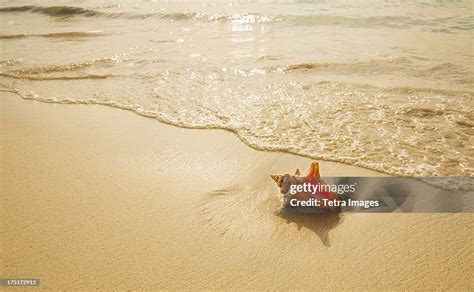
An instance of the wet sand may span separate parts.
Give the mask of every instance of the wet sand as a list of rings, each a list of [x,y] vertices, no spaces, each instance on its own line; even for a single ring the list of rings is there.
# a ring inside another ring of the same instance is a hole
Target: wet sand
[[[2,278],[38,278],[45,289],[339,289],[436,289],[471,290],[473,286],[473,214],[354,214],[323,216],[308,215],[280,216],[276,213],[279,207],[278,190],[268,175],[293,171],[298,167],[305,171],[312,160],[284,153],[256,151],[245,145],[230,132],[219,130],[191,130],[174,127],[124,111],[101,106],[48,104],[23,100],[15,95],[1,91],[1,199],[0,274]],[[328,176],[367,176],[380,174],[369,170],[330,162],[320,162],[322,174]]]

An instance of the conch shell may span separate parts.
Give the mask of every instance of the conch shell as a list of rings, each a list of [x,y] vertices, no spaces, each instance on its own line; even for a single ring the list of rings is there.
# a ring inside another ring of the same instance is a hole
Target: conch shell
[[[312,178],[318,180],[320,180],[320,176],[319,163],[315,161],[313,161],[306,176],[308,178]],[[277,184],[280,189],[282,186],[283,180],[285,176],[289,176],[288,174],[286,175],[271,175],[271,177]],[[301,174],[299,169],[298,168],[293,176],[293,177],[300,176]]]
[[[314,193],[300,192],[290,194],[289,190],[291,185],[307,183],[314,184],[318,184],[325,185],[326,183],[321,177],[320,173],[319,164],[317,161],[312,162],[308,172],[306,176],[301,176],[299,169],[297,169],[294,175],[284,174],[286,175],[271,175],[272,180],[277,184],[280,189],[281,194],[283,195],[282,200],[283,205],[286,206],[289,198],[295,198],[299,200],[307,200],[311,198],[316,199],[321,199],[323,198],[333,200],[341,200],[340,196],[331,192],[318,192]],[[321,209],[330,209],[332,208],[321,207]]]

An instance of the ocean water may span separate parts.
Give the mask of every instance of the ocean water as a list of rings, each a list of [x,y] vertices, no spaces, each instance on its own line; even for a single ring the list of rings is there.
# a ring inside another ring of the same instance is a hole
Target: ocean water
[[[434,176],[474,176],[474,33],[473,1],[355,1],[240,1],[236,2],[204,1],[199,2],[143,1],[78,1],[1,1],[0,6],[0,90],[16,92],[24,98],[57,103],[98,104],[131,110],[139,114],[181,127],[226,129],[235,133],[243,142],[257,149],[285,151],[310,157],[347,163],[395,175]]]

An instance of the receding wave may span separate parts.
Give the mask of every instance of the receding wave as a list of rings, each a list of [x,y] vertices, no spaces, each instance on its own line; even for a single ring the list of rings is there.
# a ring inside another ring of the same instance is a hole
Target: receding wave
[[[224,79],[228,78],[229,73],[239,77],[264,76],[270,74],[304,74],[299,76],[308,78],[317,74],[321,76],[356,76],[357,78],[374,76],[391,75],[405,76],[411,78],[423,78],[423,80],[430,80],[432,84],[438,86],[421,88],[412,86],[379,88],[381,92],[401,94],[426,93],[449,95],[454,95],[472,92],[472,88],[474,71],[468,67],[447,63],[426,66],[416,65],[408,58],[399,58],[388,61],[382,60],[372,60],[356,62],[326,63],[301,63],[285,65],[264,66],[247,69],[242,68],[224,73],[218,70],[213,73],[219,75]],[[99,58],[88,61],[58,65],[35,66],[3,71],[1,76],[18,79],[41,80],[61,80],[94,78],[98,79],[112,77],[111,75],[87,75],[90,77],[72,76],[49,76],[54,73],[66,72],[70,74],[87,68],[96,67],[104,68],[108,66],[116,66],[118,62],[123,62],[112,58]],[[145,65],[163,61],[149,59],[145,60],[134,60],[135,64]],[[7,60],[0,63],[0,67],[12,64],[17,64],[18,60]],[[446,89],[442,84],[459,84],[458,88]],[[271,57],[271,61],[278,61],[278,57]],[[355,83],[351,86],[365,86],[362,84],[357,85]],[[266,59],[258,58],[264,61]]]
[[[0,39],[18,39],[32,37],[54,38],[76,38],[93,37],[106,35],[104,32],[100,31],[90,31],[88,32],[60,32],[54,33],[32,34],[26,34],[28,33],[18,34],[0,35]]]
[[[75,15],[88,16],[99,16],[103,13],[93,10],[79,7],[63,6],[52,6],[48,7],[38,6],[30,5],[32,6],[26,6],[4,7],[0,8],[0,12],[30,12],[53,16],[71,16]]]
[[[115,18],[127,18],[131,19],[136,18],[146,18],[153,15],[161,15],[159,14],[142,14],[122,12],[113,13],[109,13],[96,10],[70,6],[51,6],[47,7],[43,6],[39,6],[29,5],[31,6],[26,6],[6,7],[0,8],[0,13],[20,13],[24,12],[35,13],[49,16],[53,17],[66,18],[78,16],[85,17],[92,17]]]
[[[433,32],[452,33],[474,29],[474,17],[470,16],[464,17],[460,16],[456,17],[425,19],[415,18],[408,16],[379,16],[353,17],[333,15],[302,15],[280,14],[276,15],[257,13],[247,13],[243,14],[235,13],[226,14],[197,12],[170,13],[158,12],[147,13],[125,12],[110,12],[71,6],[42,6],[31,5],[27,6],[4,7],[0,9],[0,13],[17,13],[26,12],[42,14],[54,17],[67,18],[76,16],[87,17],[119,18],[130,19],[138,19],[155,18],[176,21],[189,21],[218,22],[238,24],[252,24],[280,22],[297,25],[328,26],[343,26],[359,28],[375,28],[379,27],[404,29],[412,27],[419,27],[424,30],[428,29]]]
[[[37,74],[44,73],[65,72],[69,72],[97,65],[105,64],[114,62],[113,58],[100,58],[89,61],[86,61],[77,63],[73,63],[61,65],[34,66],[15,70],[11,71],[11,73],[18,74]]]
[[[420,27],[424,30],[429,30],[435,32],[439,32],[452,33],[456,31],[474,30],[474,17],[470,16],[462,17],[462,16],[447,18],[439,18],[427,19],[415,18],[408,16],[379,16],[357,17],[351,17],[332,15],[315,15],[295,16],[285,15],[278,18],[279,19],[301,25],[313,25],[336,26],[343,26],[361,28],[375,28],[379,27],[392,28],[397,28],[401,29],[413,27]]]
[[[283,69],[286,72],[305,70],[314,70],[337,69],[358,73],[361,71],[369,71],[377,73],[380,71],[385,71],[390,68],[398,70],[402,70],[408,66],[413,66],[413,62],[407,58],[396,58],[398,59],[384,60],[372,60],[361,62],[339,63],[302,63],[286,65]],[[470,69],[469,67],[464,67],[450,63],[443,63],[441,64],[433,65],[424,69],[426,71],[430,73],[437,73],[441,72],[461,74],[469,73]],[[411,70],[413,68],[407,68]]]
[[[183,20],[196,20],[208,22],[221,22],[238,21],[253,22],[269,22],[277,19],[273,17],[255,13],[243,14],[227,14],[190,12],[176,13],[164,13],[160,12],[152,13],[116,12],[104,12],[97,10],[81,8],[82,7],[60,6],[52,6],[48,7],[40,6],[20,6],[16,7],[6,7],[0,8],[0,13],[16,13],[25,12],[36,13],[56,17],[70,17],[74,16],[91,17],[116,18],[133,19],[141,19],[153,17],[153,18],[166,19],[178,21]]]
[[[301,63],[282,66],[275,66],[269,69],[271,71],[281,71],[287,73],[302,73],[306,72],[311,73],[326,73],[342,75],[366,75],[368,76],[390,74],[397,74],[400,76],[409,76],[413,78],[422,78],[435,81],[439,80],[448,81],[455,84],[464,85],[471,87],[474,82],[474,72],[471,67],[449,63],[445,63],[434,65],[424,66],[415,64],[408,58],[399,58],[391,60],[376,60],[342,63]]]
[[[114,77],[117,75],[108,74],[104,74],[100,75],[96,74],[91,74],[76,76],[34,76],[18,75],[14,75],[2,73],[0,73],[0,76],[10,78],[17,79],[21,79],[35,81],[55,81],[53,80],[60,81],[76,80],[93,79],[104,79],[112,77]]]

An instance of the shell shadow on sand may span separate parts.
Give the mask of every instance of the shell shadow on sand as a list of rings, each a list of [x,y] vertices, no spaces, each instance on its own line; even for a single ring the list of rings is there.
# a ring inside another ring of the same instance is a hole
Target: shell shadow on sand
[[[296,214],[279,211],[274,214],[278,216],[285,220],[287,224],[296,224],[296,226],[299,231],[305,228],[313,232],[319,237],[321,241],[326,247],[330,247],[330,240],[329,235],[330,231],[337,227],[343,221],[342,216],[340,212],[331,212],[318,214],[310,213],[300,213]]]
[[[262,169],[258,169],[241,181],[236,181],[235,184],[211,190],[202,195],[198,208],[203,217],[203,226],[207,229],[211,229],[222,238],[231,238],[238,239],[249,238],[253,240],[260,237],[264,240],[282,233],[295,232],[302,236],[306,234],[318,236],[324,246],[331,247],[329,233],[342,222],[342,216],[339,210],[321,210],[321,213],[298,213],[288,212],[282,204],[281,192],[269,178],[267,174],[262,174]],[[314,161],[310,170],[317,168],[318,164]],[[296,230],[289,227],[296,224]]]
[[[205,228],[210,228],[217,234],[222,237],[247,238],[254,238],[267,235],[274,236],[275,222],[277,226],[278,233],[283,232],[287,232],[291,224],[295,224],[298,233],[302,233],[307,229],[314,235],[318,236],[324,246],[330,247],[330,238],[329,233],[342,222],[342,216],[340,212],[331,212],[318,214],[312,213],[285,213],[281,208],[280,201],[275,194],[274,185],[268,184],[266,189],[261,188],[255,189],[251,187],[243,188],[235,186],[213,190],[203,196],[199,204],[200,211],[203,216],[203,221]],[[279,220],[275,221],[276,217],[285,221]]]

